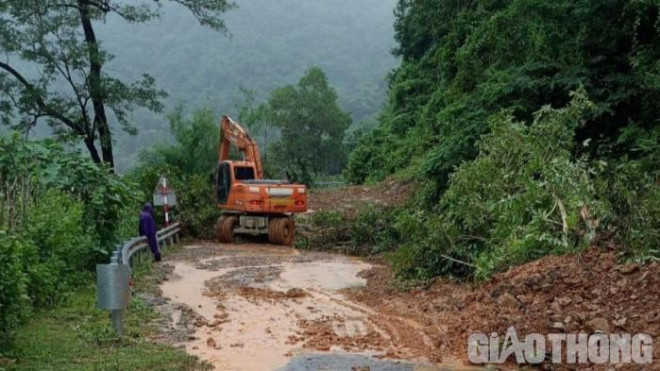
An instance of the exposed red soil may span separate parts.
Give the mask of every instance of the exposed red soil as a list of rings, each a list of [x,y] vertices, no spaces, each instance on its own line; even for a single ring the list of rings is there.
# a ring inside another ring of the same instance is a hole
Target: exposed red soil
[[[331,317],[325,316],[320,319],[316,320],[301,319],[298,323],[302,331],[298,333],[299,337],[293,336],[288,340],[294,342],[304,341],[303,347],[315,349],[321,351],[329,351],[333,345],[348,351],[354,351],[358,352],[368,350],[382,350],[390,344],[382,335],[374,330],[372,326],[368,328],[366,334],[346,336],[336,333],[334,326],[345,323],[344,318],[337,316]]]
[[[303,290],[298,288],[292,288],[285,292],[277,291],[267,289],[244,286],[236,289],[236,293],[251,302],[258,303],[261,301],[279,301],[303,298],[310,295]]]
[[[434,344],[434,354],[424,354],[431,359],[439,361],[447,357],[467,360],[467,338],[473,332],[505,334],[509,327],[514,326],[520,338],[530,333],[572,333],[601,331],[607,333],[645,333],[654,337],[653,359],[655,366],[660,358],[660,265],[656,262],[642,266],[617,264],[616,253],[594,248],[578,255],[550,256],[512,269],[480,284],[439,281],[427,288],[402,291],[391,287],[393,276],[389,268],[379,267],[361,273],[369,281],[366,288],[346,290],[346,294],[353,300],[372,308],[383,314],[410,319],[424,326],[426,333]],[[628,365],[623,369],[635,367]]]
[[[309,212],[324,211],[340,211],[345,218],[352,218],[359,209],[359,208],[370,204],[377,207],[383,207],[400,206],[406,203],[415,188],[413,183],[406,183],[394,180],[389,180],[372,187],[362,186],[348,186],[332,189],[323,190],[323,189],[312,190],[308,199]]]

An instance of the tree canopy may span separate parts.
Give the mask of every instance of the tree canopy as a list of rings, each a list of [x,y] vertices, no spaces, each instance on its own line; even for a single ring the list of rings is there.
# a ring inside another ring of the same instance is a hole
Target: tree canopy
[[[0,65],[0,119],[26,133],[40,122],[46,122],[60,140],[82,140],[95,163],[103,162],[113,168],[114,158],[110,121],[112,115],[122,129],[133,134],[138,130],[130,121],[128,115],[134,107],[143,107],[156,112],[162,109],[161,99],[166,96],[164,91],[157,89],[153,77],[146,74],[130,83],[105,72],[104,67],[112,57],[103,47],[95,32],[95,23],[115,14],[127,23],[146,22],[159,16],[160,3],[156,0],[135,4],[112,0],[50,0],[40,1],[8,0],[0,3],[0,51],[6,58]],[[201,24],[223,32],[227,29],[220,15],[233,6],[232,2],[225,0],[171,0],[191,11]],[[18,122],[13,118],[20,115]]]
[[[316,173],[337,174],[343,169],[346,159],[346,152],[343,144],[344,134],[351,124],[351,119],[349,115],[341,110],[337,104],[337,95],[334,89],[330,87],[326,76],[322,69],[315,67],[308,70],[295,87],[291,85],[277,89],[272,92],[268,101],[268,118],[272,124],[281,128],[281,140],[274,145],[274,162],[282,167],[297,168],[303,166]]]
[[[434,180],[437,186],[428,188],[432,199],[437,200],[451,173],[461,163],[476,156],[475,140],[488,131],[488,116],[509,108],[517,119],[530,120],[535,112],[545,105],[561,107],[569,103],[569,93],[583,86],[597,108],[576,134],[578,141],[590,140],[590,145],[586,150],[595,153],[605,147],[614,147],[619,155],[629,148],[619,141],[622,128],[632,126],[647,130],[658,123],[660,84],[660,25],[657,2],[653,0],[634,0],[575,1],[571,0],[446,1],[400,0],[396,10],[396,52],[404,61],[391,75],[389,102],[381,117],[382,126],[364,139],[364,146],[358,147],[349,166],[348,176],[355,182],[381,178],[411,165],[416,167],[421,178]]]

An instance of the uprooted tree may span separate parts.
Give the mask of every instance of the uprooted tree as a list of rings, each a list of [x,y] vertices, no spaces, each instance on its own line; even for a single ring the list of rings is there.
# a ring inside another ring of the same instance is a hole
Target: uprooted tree
[[[157,89],[153,77],[145,74],[138,81],[126,82],[104,71],[104,66],[112,57],[103,47],[95,32],[95,24],[109,16],[117,16],[130,23],[146,22],[159,16],[161,4],[156,0],[129,3],[116,0],[9,0],[0,2],[0,52],[3,56],[0,63],[0,118],[4,124],[27,133],[40,122],[48,123],[57,139],[69,141],[83,141],[92,159],[97,163],[104,163],[110,167],[114,167],[112,137],[110,122],[114,118],[121,128],[133,135],[138,130],[129,120],[129,114],[135,107],[143,107],[156,112],[162,109],[161,99],[167,95],[164,91]],[[222,32],[227,31],[221,15],[235,4],[228,0],[170,0],[190,10],[201,24]]]

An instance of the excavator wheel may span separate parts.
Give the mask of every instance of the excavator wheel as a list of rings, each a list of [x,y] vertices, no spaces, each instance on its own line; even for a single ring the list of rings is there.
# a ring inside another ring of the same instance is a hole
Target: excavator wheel
[[[278,236],[279,238],[279,243],[283,245],[289,246],[293,244],[294,239],[295,235],[295,224],[293,220],[289,218],[282,218],[277,225]]]
[[[218,218],[216,225],[216,235],[218,242],[226,242],[228,241],[224,241],[222,231],[222,225],[226,218],[221,216],[221,217]]]
[[[234,216],[229,217],[225,217],[223,221],[220,228],[221,229],[220,238],[221,242],[230,243],[235,243],[235,236],[233,232],[234,229],[238,223],[238,218]]]
[[[279,232],[278,228],[279,222],[283,219],[279,218],[274,218],[276,219],[271,219],[269,223],[268,234],[268,239],[269,243],[274,244],[280,244],[279,235],[278,231]]]

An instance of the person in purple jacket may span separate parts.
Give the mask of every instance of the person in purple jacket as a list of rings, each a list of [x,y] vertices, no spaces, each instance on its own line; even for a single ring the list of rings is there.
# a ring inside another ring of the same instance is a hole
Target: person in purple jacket
[[[143,210],[139,216],[139,234],[146,237],[151,250],[154,256],[156,262],[161,262],[161,256],[157,239],[156,234],[156,225],[152,213],[153,209],[151,204],[148,201],[144,206]]]

